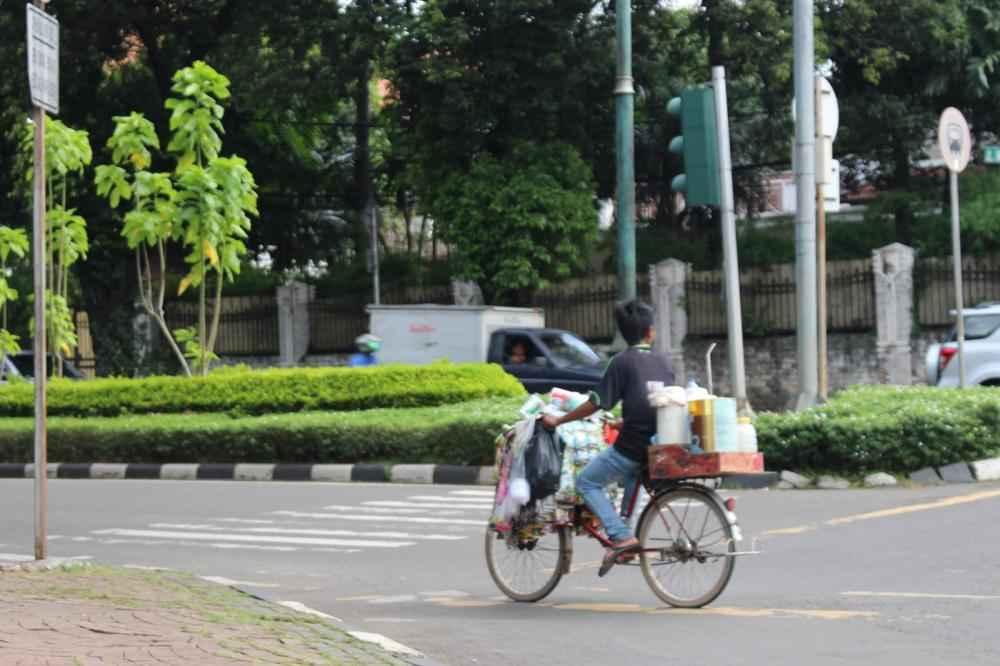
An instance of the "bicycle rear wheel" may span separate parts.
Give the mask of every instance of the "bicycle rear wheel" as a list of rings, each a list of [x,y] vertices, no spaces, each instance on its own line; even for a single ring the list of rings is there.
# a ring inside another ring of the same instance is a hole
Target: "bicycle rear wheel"
[[[534,602],[542,599],[553,591],[561,579],[570,538],[566,529],[542,522],[530,523],[530,517],[524,512],[515,520],[511,530],[505,533],[499,532],[491,526],[487,528],[485,536],[485,553],[488,570],[498,588],[510,599],[521,602]]]
[[[735,551],[732,528],[718,499],[709,492],[688,488],[674,488],[652,499],[640,519],[639,538],[642,550],[640,563],[646,581],[656,595],[670,606],[685,608],[697,608],[709,604],[719,596],[729,582],[734,566],[734,558],[729,554]]]

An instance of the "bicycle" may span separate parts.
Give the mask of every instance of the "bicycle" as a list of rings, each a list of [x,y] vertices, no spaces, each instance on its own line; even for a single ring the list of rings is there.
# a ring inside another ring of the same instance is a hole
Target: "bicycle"
[[[647,583],[658,598],[671,606],[681,608],[700,608],[714,601],[725,589],[732,575],[736,556],[758,554],[753,546],[750,551],[737,552],[736,545],[743,537],[735,514],[735,498],[722,499],[714,489],[698,483],[699,479],[716,478],[720,475],[676,479],[650,479],[647,470],[637,483],[623,517],[628,520],[634,512],[640,487],[645,489],[650,498],[637,523],[638,549],[619,557],[616,566],[640,566]],[[536,602],[551,594],[565,574],[571,573],[574,535],[588,534],[607,548],[612,544],[600,531],[597,519],[580,503],[556,506],[555,511],[547,510],[544,501],[530,503],[521,508],[504,530],[492,524],[487,527],[485,542],[487,567],[496,585],[507,597],[520,602]],[[688,575],[686,587],[678,576]]]

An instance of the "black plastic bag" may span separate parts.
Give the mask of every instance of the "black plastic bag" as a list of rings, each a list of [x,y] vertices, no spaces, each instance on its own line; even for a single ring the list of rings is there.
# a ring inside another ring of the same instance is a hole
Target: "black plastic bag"
[[[531,489],[531,502],[543,499],[555,493],[559,488],[562,464],[562,448],[556,433],[545,428],[541,420],[537,420],[531,440],[526,445],[524,453],[525,477]]]

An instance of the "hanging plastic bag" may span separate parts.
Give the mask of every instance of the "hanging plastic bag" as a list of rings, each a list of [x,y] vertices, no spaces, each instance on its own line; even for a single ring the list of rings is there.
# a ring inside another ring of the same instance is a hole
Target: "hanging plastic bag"
[[[530,489],[525,478],[525,451],[533,436],[536,418],[528,418],[520,421],[513,427],[504,456],[506,464],[501,467],[495,500],[494,519],[499,522],[508,522],[524,504],[530,500]]]
[[[562,468],[562,451],[555,433],[545,428],[540,420],[535,426],[531,440],[524,452],[525,476],[531,491],[531,500],[537,501],[545,498],[553,494],[558,490]]]

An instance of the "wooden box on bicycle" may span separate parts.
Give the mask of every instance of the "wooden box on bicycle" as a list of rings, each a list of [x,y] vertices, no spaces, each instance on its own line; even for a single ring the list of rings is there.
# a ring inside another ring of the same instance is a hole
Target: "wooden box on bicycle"
[[[736,474],[764,472],[763,453],[726,452],[692,453],[684,446],[676,445],[652,445],[648,451],[648,469],[650,479],[671,479],[717,477]]]

